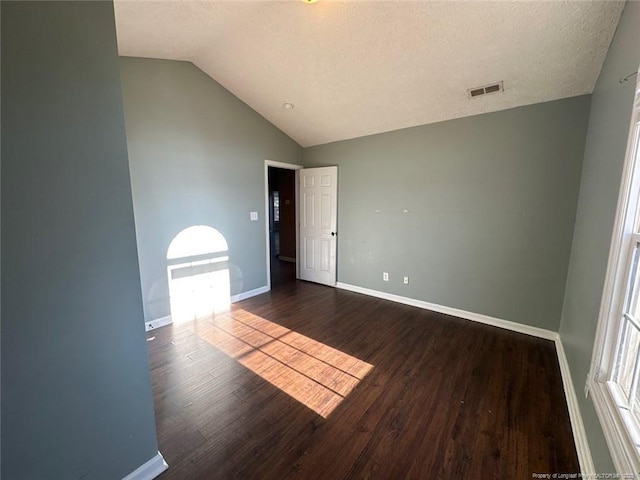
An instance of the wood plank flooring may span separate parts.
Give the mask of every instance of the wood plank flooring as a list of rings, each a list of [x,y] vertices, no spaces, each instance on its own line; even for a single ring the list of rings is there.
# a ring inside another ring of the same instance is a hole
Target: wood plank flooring
[[[148,334],[155,339],[148,342],[160,450],[170,466],[160,479],[466,479],[531,479],[533,473],[579,472],[554,344],[552,342],[361,295],[299,281],[284,284],[266,294],[235,304],[230,313],[189,324],[163,327]]]

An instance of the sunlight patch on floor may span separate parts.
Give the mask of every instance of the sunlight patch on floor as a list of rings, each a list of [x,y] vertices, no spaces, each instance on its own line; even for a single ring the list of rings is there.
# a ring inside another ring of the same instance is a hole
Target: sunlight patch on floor
[[[331,413],[370,371],[373,365],[239,308],[232,312],[193,325],[194,332],[201,338],[231,357],[247,368],[326,419]]]

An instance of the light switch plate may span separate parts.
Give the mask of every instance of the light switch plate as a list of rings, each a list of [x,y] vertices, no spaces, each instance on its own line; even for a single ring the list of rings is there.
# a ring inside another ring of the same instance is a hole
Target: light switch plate
[[[250,212],[250,217],[251,221],[257,221],[258,219],[258,212]]]

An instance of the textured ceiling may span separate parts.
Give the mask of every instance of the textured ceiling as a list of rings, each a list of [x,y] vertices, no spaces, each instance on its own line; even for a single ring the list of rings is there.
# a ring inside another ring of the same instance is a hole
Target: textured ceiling
[[[520,2],[322,1],[310,5],[297,1],[115,1],[115,12],[120,55],[191,61],[304,147],[551,100],[591,93],[624,6],[623,2],[569,1]],[[504,92],[469,100],[467,89],[503,80]],[[283,108],[284,101],[296,106],[291,111]]]

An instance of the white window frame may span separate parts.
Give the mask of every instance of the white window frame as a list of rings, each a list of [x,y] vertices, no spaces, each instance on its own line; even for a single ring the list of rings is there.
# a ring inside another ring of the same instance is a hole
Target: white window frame
[[[638,242],[638,235],[633,232],[640,206],[639,198],[640,192],[640,81],[637,82],[635,95],[617,209],[610,250],[590,370],[587,380],[587,392],[590,393],[606,439],[616,470],[621,474],[635,473],[636,477],[640,474],[640,435],[624,420],[630,413],[620,407],[621,403],[617,398],[616,385],[610,382],[615,361],[616,347],[621,322],[623,305],[629,272],[627,266],[634,242]]]

